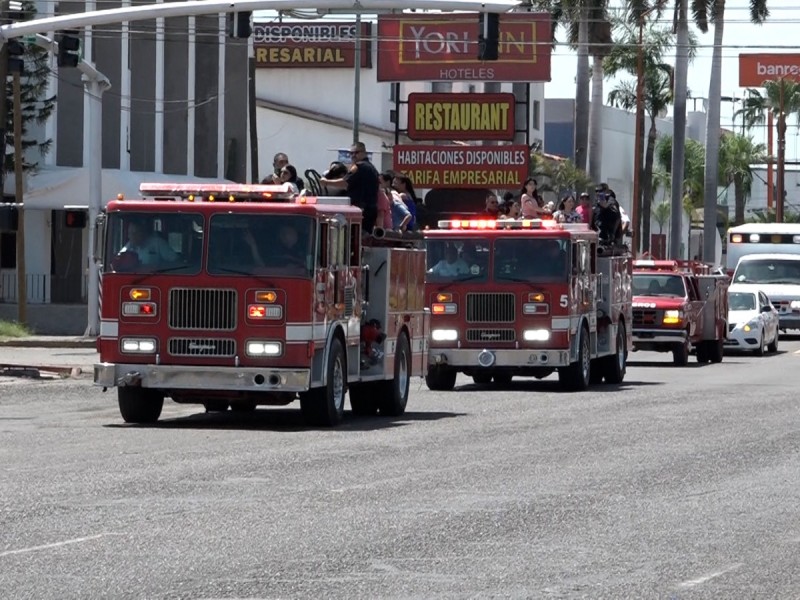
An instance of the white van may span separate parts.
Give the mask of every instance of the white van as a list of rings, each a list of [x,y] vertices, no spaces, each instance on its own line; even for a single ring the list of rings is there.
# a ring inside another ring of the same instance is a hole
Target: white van
[[[729,271],[733,271],[742,256],[753,254],[800,254],[800,223],[748,223],[730,228],[727,233],[726,266]]]
[[[732,284],[756,284],[767,296],[771,302],[779,312],[780,325],[781,329],[800,329],[800,254],[752,254],[740,257],[733,276]]]

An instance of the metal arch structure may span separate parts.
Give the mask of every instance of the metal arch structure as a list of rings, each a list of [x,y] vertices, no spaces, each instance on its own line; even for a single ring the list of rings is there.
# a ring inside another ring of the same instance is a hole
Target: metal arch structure
[[[406,9],[503,13],[520,6],[522,0],[401,0],[294,0],[190,0],[185,2],[168,2],[69,14],[8,24],[0,26],[0,42],[13,38],[45,32],[160,18],[265,10],[285,11],[309,9],[320,11],[321,16],[330,12],[364,13],[372,14]]]
[[[162,18],[266,10],[287,11],[307,9],[316,10],[322,15],[339,12],[375,14],[405,9],[500,13],[507,12],[521,5],[523,0],[401,0],[269,0],[190,0],[183,2],[168,2],[69,14],[0,25],[0,47],[8,40],[28,36],[36,36],[35,43],[53,53],[58,51],[57,43],[42,35],[48,32]],[[88,211],[89,222],[88,243],[88,276],[87,281],[88,319],[85,337],[99,334],[99,268],[94,258],[94,249],[97,229],[96,222],[102,206],[102,164],[101,159],[102,133],[102,93],[111,87],[109,80],[90,63],[82,59],[77,67],[83,74],[83,80],[90,97],[90,136],[92,148],[90,165],[86,165],[89,172]]]

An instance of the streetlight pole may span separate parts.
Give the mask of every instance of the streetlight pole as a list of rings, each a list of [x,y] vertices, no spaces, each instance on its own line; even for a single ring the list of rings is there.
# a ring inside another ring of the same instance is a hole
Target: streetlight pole
[[[785,183],[784,179],[785,175],[785,147],[786,117],[784,113],[784,81],[782,78],[778,80],[779,88],[778,136],[778,154],[777,177],[776,220],[777,223],[782,223],[784,219],[784,191]]]

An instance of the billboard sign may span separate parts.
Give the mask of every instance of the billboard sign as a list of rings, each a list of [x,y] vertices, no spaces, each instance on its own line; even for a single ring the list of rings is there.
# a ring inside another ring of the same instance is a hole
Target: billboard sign
[[[529,148],[524,145],[487,146],[467,146],[395,145],[393,149],[393,170],[405,173],[416,188],[471,188],[518,189],[528,175],[529,163]]]
[[[356,22],[317,22],[285,23],[254,23],[252,36],[256,68],[351,68],[355,66]],[[371,23],[361,22],[361,67],[371,69]]]
[[[494,140],[513,141],[515,132],[515,96],[510,93],[487,94],[479,93],[411,93],[408,97],[408,117],[407,136],[413,140]]]
[[[378,81],[388,82],[405,81],[487,81],[510,82],[541,82],[550,80],[551,32],[551,17],[549,13],[504,13],[499,15],[499,60],[483,62],[477,59],[478,51],[479,19],[477,13],[443,15],[405,14],[399,15],[378,15]]]
[[[782,78],[800,82],[800,54],[739,54],[739,85],[743,87],[761,87],[765,81],[774,81]]]

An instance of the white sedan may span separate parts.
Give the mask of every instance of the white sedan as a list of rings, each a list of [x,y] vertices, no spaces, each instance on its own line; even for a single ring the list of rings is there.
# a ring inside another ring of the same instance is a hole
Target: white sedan
[[[729,330],[725,345],[732,349],[753,350],[757,355],[762,356],[767,352],[777,352],[779,339],[779,313],[762,291],[758,290],[755,286],[741,285],[731,285],[728,292],[729,312],[728,318]]]

